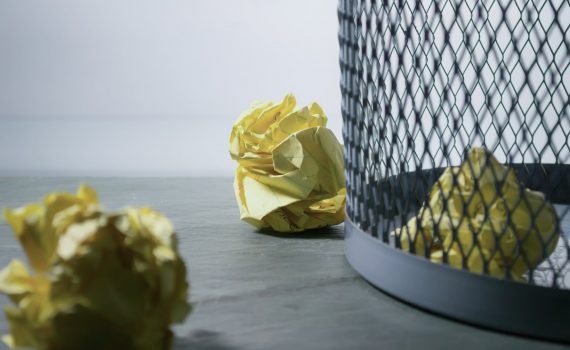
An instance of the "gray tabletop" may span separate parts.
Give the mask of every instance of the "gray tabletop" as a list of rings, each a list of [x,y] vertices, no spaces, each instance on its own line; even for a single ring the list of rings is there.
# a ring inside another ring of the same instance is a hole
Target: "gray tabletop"
[[[115,209],[129,205],[149,205],[171,217],[179,233],[181,253],[188,265],[194,311],[183,325],[174,328],[177,336],[175,349],[408,349],[566,349],[563,345],[542,342],[498,333],[459,323],[424,312],[382,293],[365,282],[353,271],[344,258],[342,226],[304,234],[275,235],[258,233],[250,226],[240,221],[233,195],[232,180],[228,178],[119,179],[113,178],[78,179],[74,178],[0,178],[0,207],[14,207],[38,200],[46,193],[57,190],[74,191],[82,180],[96,188],[105,207]],[[3,221],[0,225],[0,266],[5,266],[13,257],[23,258],[23,252]],[[7,324],[3,314],[0,318],[0,333],[7,333]],[[0,297],[0,304],[9,303],[5,297]]]

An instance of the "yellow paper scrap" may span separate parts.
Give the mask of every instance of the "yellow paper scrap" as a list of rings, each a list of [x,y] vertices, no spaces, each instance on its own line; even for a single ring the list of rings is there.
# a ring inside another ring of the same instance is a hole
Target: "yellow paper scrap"
[[[524,273],[537,266],[553,252],[559,238],[556,212],[550,203],[546,201],[542,193],[526,189],[519,183],[513,169],[501,165],[490,152],[483,148],[472,148],[465,161],[458,167],[447,168],[433,186],[429,196],[429,200],[407,224],[390,233],[399,241],[402,250],[429,257],[432,261],[442,263],[446,254],[448,264],[457,268],[466,268],[473,272],[483,273],[487,271],[492,276],[510,278],[516,280],[524,280]]]
[[[331,131],[326,128],[327,119],[321,107],[315,102],[306,107],[295,109],[296,101],[293,95],[288,93],[280,103],[264,102],[255,102],[249,110],[243,113],[233,127],[230,138],[230,153],[232,158],[238,162],[234,186],[236,198],[240,209],[241,219],[259,228],[269,228],[281,232],[292,232],[338,224],[344,222],[345,190],[344,166],[342,146]]]
[[[170,324],[183,321],[191,309],[187,301],[188,287],[185,266],[177,251],[177,241],[173,226],[167,218],[149,208],[137,209],[130,208],[114,213],[107,213],[101,210],[95,191],[86,186],[81,186],[77,194],[53,193],[44,198],[42,203],[29,205],[23,208],[5,211],[5,217],[24,249],[33,272],[29,272],[22,262],[14,260],[0,272],[0,292],[8,295],[14,305],[4,308],[11,332],[2,339],[9,347],[23,347],[44,350],[87,349],[107,349],[162,350],[171,348],[173,334],[169,328]]]

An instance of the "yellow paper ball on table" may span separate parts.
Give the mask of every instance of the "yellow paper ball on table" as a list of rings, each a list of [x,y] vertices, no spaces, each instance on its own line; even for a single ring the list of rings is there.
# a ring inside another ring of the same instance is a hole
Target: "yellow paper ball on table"
[[[338,141],[332,131],[326,128],[327,119],[321,107],[316,102],[296,110],[296,98],[288,93],[280,103],[266,102],[255,102],[239,119],[233,126],[230,138],[230,156],[238,162],[234,184],[235,194],[240,211],[241,219],[260,229],[267,228],[280,232],[295,232],[338,224],[344,222],[345,193],[346,195],[342,145]]]
[[[14,305],[4,308],[11,332],[2,339],[11,347],[21,347],[45,350],[86,349],[166,350],[172,346],[173,335],[169,325],[183,321],[191,309],[187,299],[189,286],[187,282],[185,265],[178,253],[176,233],[168,218],[149,208],[136,209],[130,208],[112,213],[104,212],[99,204],[95,190],[81,185],[77,194],[53,193],[45,197],[42,203],[32,204],[19,209],[5,211],[5,217],[23,247],[31,266],[30,272],[21,261],[13,260],[0,274],[0,292],[8,295]]]

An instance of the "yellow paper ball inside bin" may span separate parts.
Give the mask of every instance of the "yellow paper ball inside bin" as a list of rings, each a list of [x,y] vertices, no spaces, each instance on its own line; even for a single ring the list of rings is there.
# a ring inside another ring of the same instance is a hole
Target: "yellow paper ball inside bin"
[[[99,205],[95,191],[86,186],[81,186],[77,194],[55,193],[48,195],[42,203],[29,205],[23,208],[5,211],[5,216],[25,251],[33,271],[29,272],[22,262],[14,259],[0,274],[0,292],[7,294],[14,305],[5,309],[11,333],[2,339],[11,347],[21,347],[50,350],[81,349],[102,349],[165,350],[171,347],[173,336],[169,325],[183,321],[191,309],[187,299],[189,286],[186,279],[186,268],[177,251],[177,241],[173,226],[167,218],[149,208],[136,209],[130,208],[114,213],[105,213]]]
[[[338,141],[334,134],[326,127],[327,119],[321,107],[315,103],[296,110],[296,101],[293,95],[288,93],[280,103],[264,102],[255,102],[249,110],[243,113],[233,127],[230,138],[230,156],[238,162],[234,184],[235,194],[240,211],[241,219],[261,229],[266,228],[281,232],[295,232],[338,224],[344,222],[345,193],[346,195],[342,145]]]
[[[453,267],[479,273],[487,273],[492,276],[522,281],[526,272],[535,268],[551,254],[555,248],[560,236],[557,226],[558,219],[552,204],[547,201],[542,193],[525,188],[518,180],[513,169],[503,165],[486,149],[477,147],[471,149],[460,166],[446,168],[431,189],[429,197],[417,214],[410,219],[406,224],[390,233],[402,250],[419,255],[429,255],[431,261],[439,263],[445,262]]]

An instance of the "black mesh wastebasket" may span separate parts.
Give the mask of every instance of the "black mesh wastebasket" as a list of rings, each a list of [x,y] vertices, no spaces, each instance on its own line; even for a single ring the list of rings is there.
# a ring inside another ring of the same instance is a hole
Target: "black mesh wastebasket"
[[[373,285],[401,299],[426,309],[460,320],[512,333],[566,342],[570,341],[570,143],[570,1],[554,0],[428,1],[398,0],[339,0],[339,33],[343,126],[347,188],[346,255],[352,266]]]

